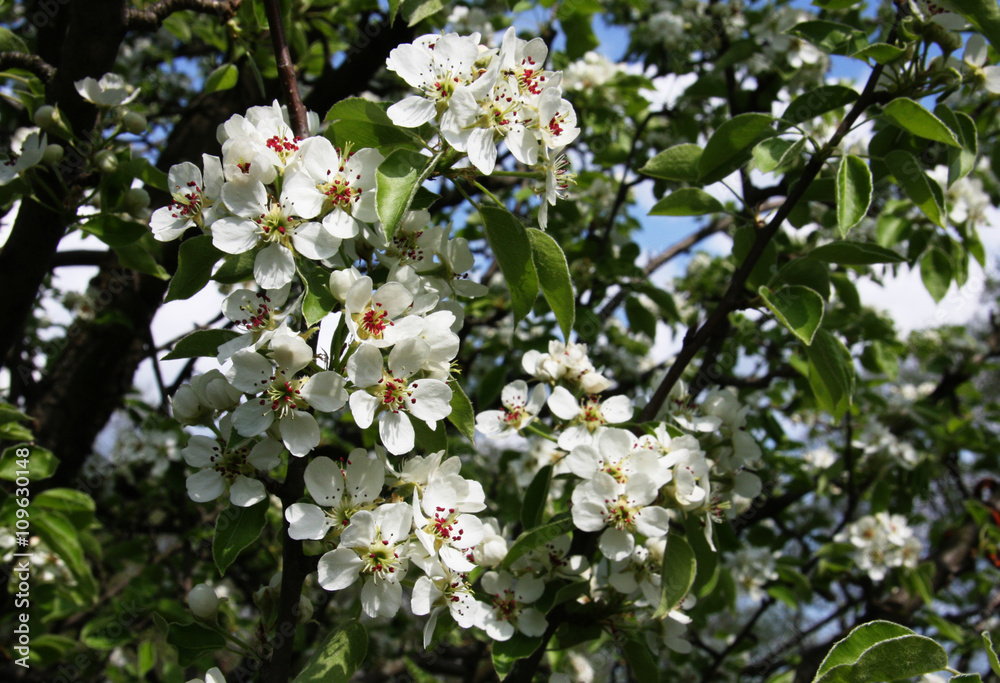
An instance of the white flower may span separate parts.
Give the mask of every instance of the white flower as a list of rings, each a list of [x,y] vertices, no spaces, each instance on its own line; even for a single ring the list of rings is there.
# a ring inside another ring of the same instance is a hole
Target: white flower
[[[171,398],[171,413],[181,424],[192,425],[201,423],[204,419],[209,418],[216,412],[231,410],[237,406],[243,393],[231,385],[219,370],[213,369],[206,373],[194,376],[189,383],[181,386]]]
[[[172,166],[168,174],[168,184],[172,199],[171,203],[154,211],[150,219],[150,224],[154,237],[160,241],[170,241],[179,237],[189,228],[195,225],[203,227],[213,223],[216,211],[215,204],[221,194],[224,177],[219,158],[205,154],[203,160],[205,169],[204,178],[201,170],[194,163],[186,162]]]
[[[574,474],[584,479],[589,479],[599,472],[604,472],[620,483],[626,482],[630,476],[641,473],[651,478],[659,489],[673,478],[670,469],[663,466],[658,455],[648,449],[639,447],[635,437],[631,432],[621,429],[606,429],[599,434],[592,444],[582,444],[575,447],[566,458],[568,468]]]
[[[279,309],[285,302],[290,291],[290,283],[284,287],[269,290],[265,293],[244,289],[239,289],[231,293],[223,302],[223,314],[239,328],[245,330],[243,334],[219,346],[217,360],[223,364],[236,352],[250,346],[258,349],[267,344],[275,334],[279,324],[287,324]]]
[[[339,464],[324,456],[317,457],[307,465],[304,475],[306,489],[316,504],[304,503],[294,503],[286,509],[285,517],[289,523],[289,537],[298,540],[306,539],[321,540],[331,533],[337,534],[347,527],[353,514],[363,509],[369,509],[381,492],[385,477],[385,470],[380,460],[359,447],[351,451],[345,463]]]
[[[572,424],[560,435],[558,443],[560,448],[569,451],[578,445],[589,443],[604,429],[606,424],[616,424],[628,421],[632,416],[631,400],[625,396],[615,396],[601,401],[595,396],[585,396],[578,401],[565,387],[557,386],[548,398],[547,405],[557,417]]]
[[[319,560],[318,573],[320,586],[329,591],[341,590],[351,585],[361,576],[364,581],[361,594],[362,608],[369,617],[393,616],[401,608],[402,588],[400,582],[406,571],[407,561],[405,556],[401,556],[402,547],[408,536],[412,522],[410,505],[402,503],[391,503],[379,506],[374,513],[365,510],[357,512],[342,535],[338,548],[323,555]]]
[[[323,216],[322,223],[331,236],[341,239],[351,239],[361,232],[359,221],[371,223],[377,220],[375,205],[375,171],[384,158],[376,149],[366,148],[341,154],[326,137],[313,137],[302,142],[299,151],[299,160],[294,170],[287,173],[282,195],[290,202],[298,216],[307,219]]]
[[[650,505],[656,498],[658,489],[653,480],[643,474],[636,474],[622,484],[604,472],[597,472],[592,478],[576,488],[572,496],[572,513],[574,525],[584,531],[594,532],[604,530],[598,542],[599,548],[604,556],[611,560],[623,560],[631,554],[635,544],[633,533],[637,532],[647,537],[656,538],[665,535],[669,529],[670,515],[666,509]]]
[[[749,598],[755,602],[760,602],[764,597],[765,593],[764,588],[766,584],[777,579],[778,575],[776,570],[774,553],[770,549],[762,547],[746,547],[740,549],[734,554],[731,565],[734,569],[734,578],[739,586],[747,592]]]
[[[501,438],[518,433],[532,422],[545,402],[544,385],[536,385],[529,394],[527,384],[522,380],[516,380],[503,388],[500,399],[505,410],[493,410],[485,411],[476,416],[476,428],[489,438]]]
[[[241,507],[252,506],[267,497],[265,487],[257,477],[256,471],[267,472],[280,464],[281,443],[267,437],[258,442],[245,441],[229,450],[221,440],[206,436],[193,435],[182,452],[185,462],[192,467],[203,469],[187,478],[187,490],[189,497],[196,502],[206,502],[217,499],[228,490],[232,504]]]
[[[414,614],[419,615],[430,614],[429,618],[423,632],[423,642],[425,649],[430,645],[439,614],[447,608],[452,617],[461,628],[470,628],[478,621],[481,605],[475,598],[470,587],[466,581],[464,576],[436,563],[432,566],[424,567],[428,575],[419,577],[413,586],[411,600],[411,608]]]
[[[9,158],[0,165],[0,187],[12,181],[18,174],[38,164],[42,159],[47,143],[46,135],[42,134],[37,128],[19,128],[11,138],[11,152]]]
[[[403,339],[417,336],[423,325],[423,319],[418,316],[406,316],[413,304],[413,295],[399,282],[387,282],[373,292],[373,280],[367,276],[360,276],[348,289],[345,299],[346,318],[349,329],[357,340],[383,349]]]
[[[85,78],[74,83],[77,91],[82,98],[100,107],[111,107],[129,103],[138,96],[138,91],[132,91],[131,87],[127,85],[121,76],[111,73],[105,73],[99,81],[89,77]]]
[[[408,380],[419,370],[430,354],[430,346],[422,340],[413,338],[403,340],[394,346],[388,358],[387,368],[383,368],[383,359],[379,349],[370,345],[362,345],[347,362],[347,375],[358,390],[350,394],[350,404],[356,423],[363,429],[371,425],[377,414],[379,421],[379,433],[383,444],[390,453],[400,455],[413,450],[415,433],[408,416],[425,421],[434,430],[436,422],[450,415],[452,391],[445,382],[431,378]]]
[[[213,667],[206,672],[205,679],[192,679],[186,683],[226,683],[224,676],[218,667]]]
[[[478,626],[486,631],[487,635],[494,640],[503,641],[510,639],[517,630],[528,636],[541,636],[546,630],[548,623],[543,614],[535,608],[527,606],[539,599],[544,591],[544,582],[540,579],[526,575],[516,579],[507,572],[488,571],[482,576],[482,588],[494,598],[490,607],[484,606],[480,609]]]
[[[481,484],[454,475],[433,481],[426,487],[422,501],[418,490],[414,490],[413,511],[417,537],[429,555],[439,555],[443,564],[453,571],[470,572],[476,567],[465,558],[467,551],[482,541],[484,534],[482,522],[472,514],[485,508],[485,497]]]

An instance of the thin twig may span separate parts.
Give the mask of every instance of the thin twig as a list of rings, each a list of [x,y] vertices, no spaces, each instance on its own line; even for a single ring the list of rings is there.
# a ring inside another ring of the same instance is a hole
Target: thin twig
[[[275,56],[277,61],[278,74],[282,89],[286,96],[291,126],[296,137],[306,137],[308,133],[307,114],[300,95],[297,79],[285,35],[281,13],[280,5],[278,0],[265,0],[264,4]]]
[[[127,29],[141,31],[154,31],[158,29],[166,18],[178,11],[191,10],[204,14],[216,14],[221,24],[231,19],[241,4],[242,0],[161,0],[144,9],[127,8],[125,16],[125,25]]]

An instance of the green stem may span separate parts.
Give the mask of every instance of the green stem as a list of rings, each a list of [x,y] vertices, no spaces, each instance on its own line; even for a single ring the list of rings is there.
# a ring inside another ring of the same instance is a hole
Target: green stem
[[[488,196],[501,208],[505,208],[503,202],[499,200],[496,196],[485,187],[477,181],[474,178],[471,182],[481,191]]]

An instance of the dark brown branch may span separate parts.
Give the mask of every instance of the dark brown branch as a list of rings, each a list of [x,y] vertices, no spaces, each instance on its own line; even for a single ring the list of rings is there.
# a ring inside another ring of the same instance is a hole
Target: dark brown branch
[[[145,9],[126,9],[125,20],[126,27],[131,30],[146,31],[154,31],[158,29],[166,18],[178,11],[191,10],[205,14],[216,14],[221,24],[231,19],[243,0],[162,0]]]
[[[305,137],[309,134],[306,111],[301,98],[294,66],[292,62],[284,31],[279,0],[265,0],[264,4],[278,70],[279,80],[287,101],[290,123],[296,137]]]
[[[32,73],[38,77],[44,82],[50,82],[54,77],[56,72],[56,68],[49,64],[40,57],[36,55],[10,51],[0,52],[0,71],[5,71],[14,68],[18,68],[26,70]]]
[[[52,262],[52,267],[94,266],[103,267],[114,266],[117,262],[117,257],[112,251],[86,250],[69,250],[56,252],[53,257]]]
[[[766,226],[758,230],[747,256],[734,274],[722,300],[697,332],[686,335],[682,348],[670,369],[639,416],[638,421],[643,422],[653,420],[663,405],[671,389],[698,352],[712,337],[714,332],[737,306],[743,296],[746,282],[768,244],[792,210],[802,199],[811,183],[819,174],[827,160],[864,111],[879,100],[875,93],[875,89],[883,70],[883,65],[875,65],[863,92],[824,147],[815,154],[806,165],[798,182],[793,185],[784,203],[780,206]],[[894,42],[895,27],[887,42]]]

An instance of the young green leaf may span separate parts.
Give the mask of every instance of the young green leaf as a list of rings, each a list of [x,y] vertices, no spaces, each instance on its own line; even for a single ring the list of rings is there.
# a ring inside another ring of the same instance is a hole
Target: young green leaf
[[[815,248],[807,254],[810,258],[827,263],[832,263],[844,265],[868,265],[882,263],[893,263],[904,262],[906,259],[897,253],[891,250],[876,244],[850,241],[835,241]]]
[[[996,676],[1000,677],[1000,659],[994,646],[992,640],[991,635],[989,631],[983,631],[982,636],[987,651],[987,655],[992,671]]]
[[[809,363],[809,382],[819,406],[833,415],[836,420],[841,419],[851,404],[855,376],[853,362],[849,352],[842,342],[826,330],[821,329],[816,332],[810,345],[805,348]]]
[[[266,498],[257,504],[247,507],[230,506],[218,515],[213,540],[213,557],[220,574],[224,575],[227,569],[243,550],[255,542],[267,522],[265,517],[269,502]]]
[[[529,530],[535,528],[541,521],[544,513],[553,471],[552,465],[547,465],[539,470],[534,477],[525,492],[524,500],[521,510],[520,518],[523,528]]]
[[[759,170],[766,173],[780,173],[798,161],[805,146],[806,138],[802,136],[794,140],[790,140],[783,138],[769,138],[757,144],[752,151],[754,163]]]
[[[660,179],[693,182],[697,181],[699,176],[699,162],[702,155],[702,148],[695,144],[685,143],[664,150],[655,156],[641,168],[640,172],[651,177]]]
[[[882,641],[865,650],[854,663],[846,663],[832,668],[816,679],[814,683],[880,683],[884,681],[895,681],[942,670],[948,667],[949,662],[947,654],[943,648],[932,639],[914,634],[910,634]]]
[[[562,249],[550,235],[534,228],[528,228],[527,232],[532,252],[532,258],[542,293],[556,317],[565,338],[568,339],[574,323],[576,314],[574,292],[566,258]]]
[[[817,671],[817,678],[836,666],[855,663],[866,650],[878,643],[890,639],[915,634],[912,630],[888,621],[879,620],[867,623],[855,628],[844,638],[836,643],[821,663]]]
[[[623,645],[623,652],[635,679],[644,683],[657,683],[659,679],[659,666],[646,644],[635,638],[631,638]]]
[[[662,564],[661,595],[659,604],[653,616],[654,619],[662,619],[682,602],[694,583],[697,573],[697,566],[694,550],[684,537],[678,534],[672,533],[667,535],[667,541]]]
[[[650,216],[694,216],[724,212],[726,208],[716,198],[699,188],[690,187],[680,189],[672,192],[657,202],[649,212]]]
[[[449,421],[474,445],[475,423],[475,416],[472,404],[459,382],[453,382],[450,384],[452,391],[452,395],[450,403],[451,411],[448,416]]]
[[[823,51],[829,54],[846,55],[854,54],[868,45],[868,40],[865,33],[846,24],[821,20],[813,20],[799,23],[787,31],[810,42]]]
[[[227,642],[224,636],[218,631],[198,622],[194,622],[187,624],[171,623],[165,641],[177,649],[177,658],[182,666],[190,666],[202,656],[225,648]]]
[[[180,243],[177,270],[170,282],[164,301],[170,301],[187,299],[201,291],[211,278],[213,266],[224,253],[213,246],[211,235],[200,235]]]
[[[824,113],[839,109],[853,103],[859,97],[859,93],[851,88],[841,85],[825,85],[802,94],[797,97],[787,106],[782,115],[781,120],[789,123],[796,124],[810,120]]]
[[[1000,51],[1000,6],[993,0],[951,0],[951,6],[985,36],[995,50]]]
[[[898,127],[922,138],[942,143],[951,147],[962,148],[961,144],[949,127],[940,119],[914,100],[903,97],[891,100],[885,107],[883,111],[883,116]]]
[[[940,248],[931,248],[921,259],[920,264],[921,278],[927,290],[936,302],[940,302],[947,293],[952,281],[955,277],[955,266],[951,257]]]
[[[538,293],[538,280],[533,262],[533,252],[530,239],[524,227],[519,220],[504,208],[487,206],[480,209],[488,241],[506,281],[510,294],[515,323],[526,317],[531,310]]]
[[[853,155],[845,155],[839,164],[836,181],[837,197],[837,219],[838,229],[842,237],[846,237],[849,231],[859,223],[866,215],[871,203],[873,190],[872,175],[868,165],[865,161]]]
[[[331,632],[324,642],[317,647],[313,655],[299,674],[294,678],[293,683],[321,683],[329,681],[348,681],[363,662],[367,654],[368,638],[366,629],[356,620],[352,619]]]
[[[59,459],[49,450],[36,445],[23,445],[11,446],[5,449],[0,457],[0,479],[14,482],[26,468],[29,473],[29,477],[32,482],[47,479],[54,474],[59,463]],[[17,452],[25,448],[30,448],[30,455],[26,458]],[[27,468],[22,465],[27,458]]]
[[[905,53],[905,49],[886,43],[873,43],[849,56],[854,58],[867,60],[870,59],[878,64],[887,64],[899,58]]]
[[[889,170],[905,193],[932,222],[941,227],[945,227],[945,222],[943,193],[937,183],[928,177],[915,157],[908,152],[896,149],[890,152],[885,156],[884,160]]]
[[[219,346],[237,337],[239,333],[233,330],[219,329],[211,329],[207,330],[197,330],[178,341],[173,350],[160,360],[174,360],[184,358],[207,357],[215,357],[218,353]]]
[[[517,660],[529,657],[542,645],[541,637],[530,637],[516,631],[511,638],[505,641],[494,641],[492,645],[492,657],[495,670],[500,677],[505,677],[513,667]]]
[[[229,63],[221,66],[212,71],[205,79],[205,93],[211,93],[225,90],[233,88],[237,84],[239,76],[239,71],[235,64]]]
[[[397,149],[388,155],[376,170],[376,209],[383,226],[387,240],[391,240],[403,218],[413,202],[423,182],[433,170],[433,160],[416,152],[404,149]]]
[[[721,180],[745,164],[749,158],[752,147],[764,138],[776,134],[772,124],[774,120],[770,115],[758,113],[746,113],[738,115],[719,126],[709,139],[699,160],[698,167],[699,174],[698,183],[705,185]]]
[[[500,569],[507,569],[519,558],[532,550],[568,532],[573,529],[572,516],[568,513],[562,513],[552,518],[549,522],[521,534],[510,547],[500,566]]]
[[[799,285],[789,285],[773,291],[766,287],[761,287],[757,290],[764,302],[781,323],[807,345],[810,345],[823,319],[824,303],[823,297],[815,291],[807,287]]]

